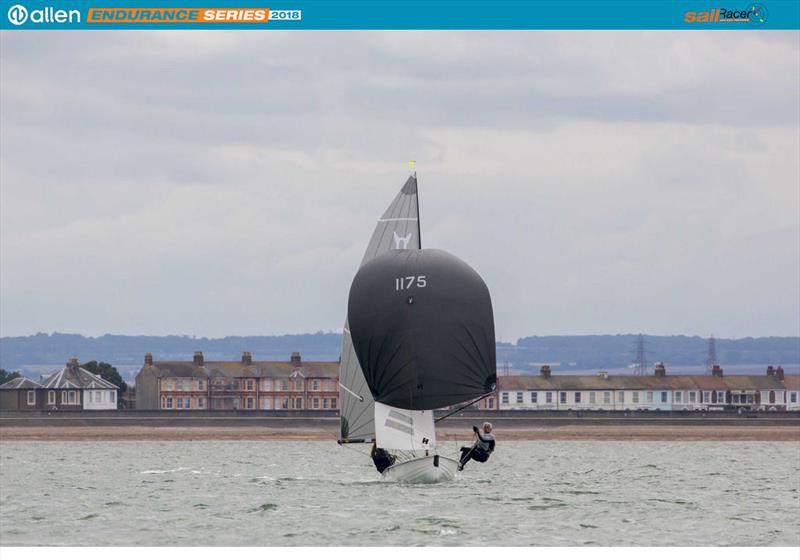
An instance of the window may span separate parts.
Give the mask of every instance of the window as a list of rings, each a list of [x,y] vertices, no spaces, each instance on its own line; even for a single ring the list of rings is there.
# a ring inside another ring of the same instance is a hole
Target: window
[[[294,408],[297,409],[302,409],[302,398],[296,398],[294,404]]]
[[[204,382],[203,380],[199,380],[198,383],[198,389],[202,391],[203,389],[204,391]]]
[[[197,400],[198,408],[201,409],[205,408],[204,399],[203,397],[199,397]]]
[[[538,393],[534,391],[530,393],[531,403],[536,404],[538,400],[537,395],[538,397]]]
[[[708,403],[711,401],[711,392],[709,391],[704,391],[703,394],[703,402]]]
[[[116,391],[111,391],[109,395],[110,395],[110,401],[111,403],[115,403],[116,401]]]
[[[661,394],[661,403],[667,403],[668,401],[668,394],[666,391],[662,391]]]
[[[262,382],[263,390],[268,391],[272,390],[272,381],[268,379]]]
[[[524,402],[523,397],[523,392],[517,392],[516,395],[516,401],[518,404],[522,404]]]
[[[561,404],[566,404],[567,400],[567,393],[565,392],[560,392],[559,398]]]
[[[681,403],[682,401],[682,392],[680,391],[676,391],[675,396],[675,402],[677,403]]]
[[[770,390],[769,393],[769,402],[770,404],[774,404],[776,399],[775,396],[775,392],[774,390]]]
[[[547,404],[551,404],[553,399],[552,396],[553,398],[552,392],[546,392],[545,396],[546,398],[546,402]]]
[[[610,404],[611,400],[611,392],[609,391],[605,391],[603,395],[603,403],[606,404]]]
[[[183,399],[182,397],[178,397],[177,400],[177,407],[178,409],[182,409],[183,407]]]
[[[183,382],[184,381],[181,380],[177,381],[177,389],[178,391],[182,391],[183,389]]]
[[[48,391],[48,404],[51,405],[55,405],[56,401],[56,398],[55,391],[50,390],[52,391]]]
[[[323,398],[323,409],[327,409],[328,407],[328,402],[329,402],[328,398]]]
[[[692,403],[696,403],[697,398],[697,393],[694,391],[690,391],[689,394],[689,402]]]
[[[248,397],[246,400],[246,408],[249,409],[253,409],[254,407],[254,400],[252,397]]]
[[[319,381],[317,380],[313,380],[312,383],[312,390],[314,391],[318,391],[320,387],[319,385]]]
[[[289,407],[289,400],[288,398],[284,398],[283,400],[282,398],[281,407],[283,409],[288,409]]]
[[[720,403],[724,403],[726,402],[725,393],[724,391],[717,391],[717,402]]]
[[[314,398],[313,401],[313,408],[315,409],[319,409],[319,398]]]
[[[589,403],[592,404],[596,404],[596,392],[592,391],[590,391],[589,394]]]
[[[647,395],[647,403],[653,403],[654,401],[654,394],[652,391],[648,391],[646,397]]]
[[[796,392],[792,392],[790,396],[790,402],[794,404],[795,403],[797,403],[798,399],[798,393]]]
[[[632,394],[632,401],[634,404],[638,404],[640,395],[639,391],[634,391]]]
[[[191,407],[191,398],[187,396],[186,398],[185,396],[185,409],[190,409]]]
[[[490,409],[494,409],[495,405],[494,402],[494,398],[489,398],[487,401],[487,408]]]
[[[168,409],[172,409],[173,407],[173,398],[171,397],[167,397],[166,402],[166,408]]]
[[[288,391],[289,389],[289,387],[288,380],[282,380],[281,385],[281,390],[284,391]]]
[[[27,404],[30,405],[34,405],[36,401],[36,398],[35,391],[31,390],[32,391],[27,391]]]
[[[331,398],[331,407],[332,409],[336,409],[337,407],[337,398]]]
[[[501,400],[502,404],[508,404],[509,402],[509,396],[508,392],[503,392],[501,396]]]
[[[294,382],[294,390],[298,392],[301,391],[302,391],[302,380],[298,379],[297,378]]]
[[[618,399],[620,403],[624,403],[625,401],[625,395],[624,391],[620,391],[618,394]]]
[[[272,407],[272,399],[270,398],[263,398],[262,400],[262,404],[261,408],[267,410],[271,409]]]
[[[76,392],[74,391],[68,391],[68,403],[71,404],[76,404]]]
[[[247,380],[246,385],[248,391],[252,391],[254,388],[254,384],[252,380]]]
[[[580,404],[581,402],[581,393],[579,392],[575,392],[574,395],[574,401],[576,404]]]

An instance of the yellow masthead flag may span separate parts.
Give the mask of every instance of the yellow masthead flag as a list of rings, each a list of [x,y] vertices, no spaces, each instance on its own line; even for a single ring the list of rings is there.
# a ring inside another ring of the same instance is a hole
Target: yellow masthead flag
[[[409,160],[409,168],[413,171],[415,168],[416,161],[414,160]]]

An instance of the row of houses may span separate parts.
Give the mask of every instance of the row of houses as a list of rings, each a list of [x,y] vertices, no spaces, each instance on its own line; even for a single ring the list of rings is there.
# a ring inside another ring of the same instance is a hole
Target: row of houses
[[[71,358],[64,367],[56,371],[39,381],[35,381],[24,377],[17,377],[0,386],[0,410],[95,410],[116,409],[118,405],[118,386],[80,367],[77,358]]]
[[[800,410],[800,375],[785,375],[783,368],[767,367],[765,375],[746,375],[724,376],[721,366],[714,366],[711,375],[668,375],[664,363],[656,364],[654,375],[640,376],[599,374],[595,375],[551,375],[550,366],[542,366],[539,375],[508,376],[498,378],[498,393],[496,403],[489,397],[484,408],[503,410],[611,410],[617,411],[656,410],[674,411],[744,409],[751,410]]]
[[[154,361],[151,353],[146,354],[143,367],[136,376],[136,405],[137,409],[191,410],[339,410],[338,362],[303,362],[299,352],[294,352],[288,361],[253,361],[251,352],[243,352],[240,361],[223,361],[205,362],[202,352],[195,352],[192,362],[176,361]]]
[[[783,367],[767,367],[765,374],[724,376],[722,368],[714,366],[711,375],[668,375],[664,364],[657,364],[653,375],[552,375],[550,366],[542,366],[539,375],[499,376],[497,392],[477,403],[480,410],[604,410],[619,411],[652,410],[678,411],[689,410],[800,410],[800,375],[784,375]],[[202,352],[195,352],[192,361],[154,361],[151,353],[145,354],[144,364],[136,376],[136,408],[147,410],[292,410],[335,411],[339,409],[339,362],[304,362],[299,352],[294,352],[288,361],[254,361],[250,352],[243,352],[240,361],[205,361]],[[0,410],[92,410],[117,408],[118,387],[80,367],[73,357],[64,367],[40,381],[18,378],[0,386]]]

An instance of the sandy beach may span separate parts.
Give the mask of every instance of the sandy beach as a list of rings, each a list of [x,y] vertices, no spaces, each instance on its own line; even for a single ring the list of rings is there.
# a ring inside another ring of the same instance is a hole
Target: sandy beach
[[[339,437],[335,427],[287,427],[278,429],[274,426],[182,426],[178,427],[160,426],[0,426],[0,441],[160,441],[257,440],[335,441]],[[740,426],[612,425],[563,425],[557,426],[518,427],[496,430],[498,439],[509,441],[515,440],[680,441],[791,441],[800,442],[800,428],[792,425],[760,426]],[[456,429],[448,427],[437,432],[440,441],[463,441],[471,439],[471,432],[460,427]]]

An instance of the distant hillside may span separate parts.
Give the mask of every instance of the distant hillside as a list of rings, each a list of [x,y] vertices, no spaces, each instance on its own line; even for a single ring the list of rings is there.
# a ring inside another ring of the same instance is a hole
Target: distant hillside
[[[194,351],[202,350],[207,360],[238,360],[242,351],[250,351],[255,359],[288,359],[292,351],[300,351],[305,360],[338,360],[341,342],[341,334],[317,332],[312,334],[210,338],[198,338],[186,336],[138,336],[106,335],[95,337],[59,333],[0,338],[0,367],[9,370],[32,364],[61,364],[72,355],[84,360],[101,360],[117,365],[137,365],[142,363],[144,354],[150,351],[156,360],[179,359],[190,360]],[[554,371],[624,368],[635,360],[636,334],[619,335],[561,336],[535,336],[519,339],[516,344],[497,343],[497,363],[509,362],[510,367],[519,371],[537,371],[537,364],[546,363],[554,364]],[[717,356],[721,365],[752,364],[800,364],[800,337],[762,337],[737,339],[716,339]],[[705,364],[708,342],[705,338],[682,336],[645,336],[646,357],[648,364],[663,360],[669,367]]]

